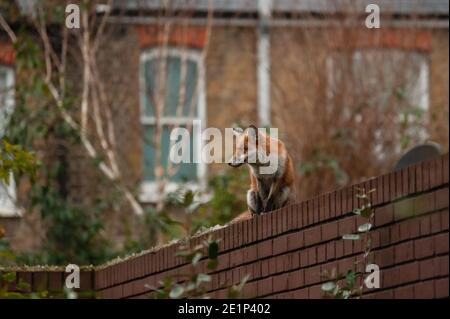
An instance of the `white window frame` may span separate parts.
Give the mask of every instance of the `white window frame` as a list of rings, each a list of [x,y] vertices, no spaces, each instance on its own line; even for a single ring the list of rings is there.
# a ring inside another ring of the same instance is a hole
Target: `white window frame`
[[[9,178],[9,185],[6,185],[0,181],[0,217],[21,217],[21,210],[17,207],[16,203],[17,197],[15,181],[12,172]],[[10,90],[8,91],[5,105],[0,107],[11,110],[15,107],[14,98],[15,74],[13,67],[9,66],[0,65],[0,69],[6,72],[6,87]],[[3,128],[0,132],[0,137],[3,133]]]
[[[140,56],[140,69],[139,76],[140,98],[140,122],[142,126],[154,125],[156,123],[155,118],[145,115],[145,79],[143,67],[146,61],[149,61],[155,58],[166,58],[170,56],[181,58],[184,56],[186,59],[194,61],[197,65],[198,83],[197,112],[198,116],[191,118],[178,118],[169,116],[161,118],[162,125],[181,124],[188,122],[190,120],[200,120],[200,127],[197,127],[200,136],[193,136],[201,142],[196,143],[197,148],[196,151],[200,159],[205,142],[201,137],[201,132],[206,128],[206,105],[205,78],[204,57],[201,51],[192,49],[172,48],[160,48],[156,47],[142,52]],[[197,182],[192,182],[180,183],[171,181],[167,183],[163,196],[175,191],[182,185],[194,191],[206,189],[207,169],[206,164],[202,161],[197,164]],[[151,181],[141,181],[139,200],[144,203],[155,203],[158,199],[157,182]]]

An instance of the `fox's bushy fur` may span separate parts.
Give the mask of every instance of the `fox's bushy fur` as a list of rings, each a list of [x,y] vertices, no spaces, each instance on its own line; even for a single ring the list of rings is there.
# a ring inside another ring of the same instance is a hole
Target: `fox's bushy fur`
[[[247,193],[247,203],[249,211],[237,217],[235,220],[250,218],[251,214],[259,214],[264,213],[278,209],[295,200],[295,173],[292,158],[288,153],[283,142],[277,139],[271,137],[258,130],[255,126],[250,126],[245,131],[239,130],[233,130],[237,140],[232,157],[228,164],[233,167],[238,167],[244,164],[248,165],[250,172],[250,188]],[[264,173],[260,168],[268,165],[266,160],[263,164],[260,159],[269,157],[277,159],[269,165],[276,165],[271,173]],[[249,157],[256,158],[256,161],[249,161]]]

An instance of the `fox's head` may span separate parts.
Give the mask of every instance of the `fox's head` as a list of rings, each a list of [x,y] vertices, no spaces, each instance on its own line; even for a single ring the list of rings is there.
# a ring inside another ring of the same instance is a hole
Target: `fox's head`
[[[259,132],[255,126],[251,125],[245,130],[233,128],[233,133],[236,138],[236,144],[233,150],[233,154],[231,158],[228,163],[231,167],[238,167],[244,164],[254,165],[258,166],[266,156],[265,155],[269,152],[266,148],[266,137],[263,133]]]

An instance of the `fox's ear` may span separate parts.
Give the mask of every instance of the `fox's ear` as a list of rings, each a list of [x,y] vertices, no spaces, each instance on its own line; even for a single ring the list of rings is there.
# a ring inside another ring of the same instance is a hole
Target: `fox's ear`
[[[239,127],[237,128],[233,128],[233,134],[236,136],[238,136],[242,134],[243,133],[243,129]]]
[[[259,132],[257,127],[253,125],[250,125],[246,130],[249,137],[253,138],[258,139]]]

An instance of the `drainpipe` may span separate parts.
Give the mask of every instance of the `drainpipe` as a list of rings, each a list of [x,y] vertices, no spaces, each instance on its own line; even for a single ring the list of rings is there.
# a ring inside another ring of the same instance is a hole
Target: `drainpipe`
[[[259,126],[269,126],[271,121],[270,114],[270,49],[269,26],[269,21],[271,17],[272,5],[272,0],[258,0],[259,22],[257,28],[257,77],[258,111],[258,122]]]

